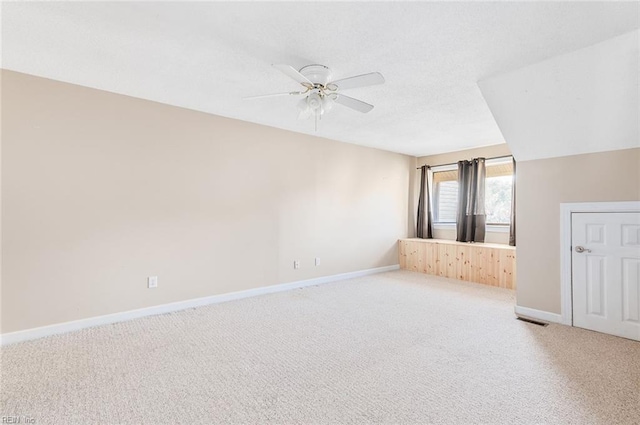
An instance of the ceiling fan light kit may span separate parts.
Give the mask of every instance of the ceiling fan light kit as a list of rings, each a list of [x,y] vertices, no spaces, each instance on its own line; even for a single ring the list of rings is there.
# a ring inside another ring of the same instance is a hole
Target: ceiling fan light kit
[[[288,65],[280,64],[274,64],[273,66],[300,84],[305,90],[248,97],[244,99],[256,99],[283,96],[305,96],[296,104],[299,110],[298,119],[307,119],[313,116],[315,120],[316,131],[318,121],[324,114],[332,109],[334,102],[360,112],[366,113],[373,109],[373,105],[342,94],[342,90],[369,86],[384,83],[384,77],[378,72],[370,73],[333,81],[331,71],[327,66],[317,64],[307,65],[298,70]]]

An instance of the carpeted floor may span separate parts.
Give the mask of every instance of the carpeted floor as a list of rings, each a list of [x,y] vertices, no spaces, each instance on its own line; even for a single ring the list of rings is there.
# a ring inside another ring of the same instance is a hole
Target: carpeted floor
[[[556,325],[541,327],[515,320],[513,312],[514,295],[511,291],[402,271],[398,271],[111,325],[14,345],[2,348],[1,416],[16,415],[35,419],[35,423],[213,424],[252,423],[305,424],[403,423],[578,424],[636,424],[640,422],[640,343],[575,328]]]

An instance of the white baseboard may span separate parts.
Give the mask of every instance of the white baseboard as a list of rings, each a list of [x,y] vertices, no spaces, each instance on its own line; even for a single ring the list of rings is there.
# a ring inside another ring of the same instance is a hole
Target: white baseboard
[[[162,314],[202,306],[284,291],[369,275],[400,269],[398,264],[370,269],[344,273],[299,281],[263,287],[182,301],[139,309],[67,322],[15,332],[7,333],[0,335],[0,345],[6,345],[79,330],[87,328],[131,320],[143,317]]]
[[[519,306],[515,306],[515,314],[526,318],[535,319],[547,322],[554,323],[564,324],[562,318],[561,314],[558,314],[535,309],[524,307]]]

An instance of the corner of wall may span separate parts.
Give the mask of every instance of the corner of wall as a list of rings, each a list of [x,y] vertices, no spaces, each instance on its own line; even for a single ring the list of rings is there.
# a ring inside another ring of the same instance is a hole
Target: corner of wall
[[[418,157],[411,157],[409,163],[410,167],[409,174],[408,199],[409,203],[408,214],[408,219],[407,238],[414,238],[416,233],[416,227],[415,225],[417,217],[416,218],[418,192],[417,183],[417,169]]]

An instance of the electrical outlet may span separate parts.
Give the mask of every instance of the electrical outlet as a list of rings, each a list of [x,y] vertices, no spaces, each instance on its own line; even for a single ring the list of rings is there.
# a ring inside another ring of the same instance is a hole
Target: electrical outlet
[[[158,284],[158,277],[156,276],[151,276],[149,277],[148,278],[148,288],[157,288]]]
[[[294,267],[294,269],[299,269],[300,267],[300,262],[297,260],[295,260],[293,265]]]
[[[315,266],[319,266],[320,264],[320,259],[321,258],[317,257],[315,259]]]

